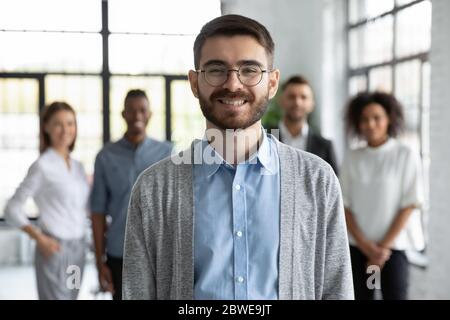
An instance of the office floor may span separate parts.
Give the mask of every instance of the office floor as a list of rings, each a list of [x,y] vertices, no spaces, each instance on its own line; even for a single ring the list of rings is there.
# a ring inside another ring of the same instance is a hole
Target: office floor
[[[27,265],[23,266],[0,266],[0,300],[37,300],[36,280],[33,265]],[[92,263],[86,265],[78,300],[107,299],[111,299],[111,295],[106,293],[98,293],[97,271],[94,264]]]
[[[0,300],[36,300],[37,298],[36,283],[34,269],[33,265],[27,265],[23,266],[0,266]],[[97,271],[95,265],[91,262],[86,265],[78,300],[87,300],[100,299],[104,300],[111,299],[111,295],[107,293],[98,293],[97,290],[98,286],[97,275]],[[423,287],[424,284],[412,281],[410,291],[410,299],[429,299],[430,295]],[[415,268],[411,268],[411,278],[414,279],[418,278],[418,275],[425,271]]]

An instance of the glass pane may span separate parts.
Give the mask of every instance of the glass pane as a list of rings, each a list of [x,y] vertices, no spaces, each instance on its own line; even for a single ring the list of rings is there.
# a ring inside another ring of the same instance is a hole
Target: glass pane
[[[363,26],[350,30],[349,38],[350,42],[350,66],[353,68],[390,61],[392,58],[393,34],[393,19],[390,15]]]
[[[361,27],[355,28],[349,31],[349,50],[350,68],[357,68],[363,66],[364,62],[364,54],[365,50],[364,46],[365,38],[364,36],[365,26]]]
[[[354,23],[368,18],[372,18],[380,15],[386,12],[391,11],[394,7],[394,0],[349,0],[349,13],[350,23]]]
[[[161,36],[157,35],[153,36],[141,35],[110,35],[110,68],[113,73],[137,74],[142,73],[157,73],[186,74],[189,69],[193,68],[193,45],[195,38],[194,36]]]
[[[110,105],[111,138],[114,142],[122,137],[126,130],[126,125],[121,115],[124,107],[124,100],[128,91],[132,89],[140,89],[145,91],[150,101],[150,107],[152,111],[152,118],[151,118],[147,128],[147,133],[152,137],[161,140],[165,140],[165,81],[163,77],[120,77],[116,76],[111,78]]]
[[[141,32],[154,33],[177,34],[197,34],[205,23],[215,17],[220,16],[220,0],[196,0],[192,1],[178,0],[159,0],[155,1],[141,0],[108,0],[109,12],[109,28],[111,32]]]
[[[389,65],[385,67],[375,68],[370,70],[369,75],[370,91],[379,91],[389,93],[393,92],[392,91],[392,69]]]
[[[205,129],[205,120],[203,116],[197,100],[193,95],[188,81],[173,81],[171,84],[172,96],[171,94],[172,104],[172,139],[174,142],[177,149],[182,150],[189,147],[193,139],[200,139],[203,137]]]
[[[0,217],[3,217],[3,210],[7,200],[11,197],[18,186],[25,176],[29,167],[37,158],[39,154],[39,127],[38,86],[38,81],[33,79],[0,79],[0,161]],[[25,211],[33,217],[37,212],[34,202],[30,199],[25,205]]]
[[[353,76],[355,77],[351,77],[349,83],[349,95],[352,96],[353,96],[361,92],[363,92],[367,91],[367,81],[366,76]]]
[[[78,128],[76,146],[73,154],[74,158],[82,162],[88,175],[92,175],[94,162],[96,154],[102,146],[102,101],[101,97],[102,89],[101,81],[100,77],[88,76],[46,76],[46,104],[56,101],[64,101],[71,105],[76,111]]]
[[[102,64],[102,45],[101,36],[96,34],[83,34],[49,33],[33,32],[29,33],[9,32],[0,32],[0,42],[2,45],[0,52],[0,71],[12,72],[12,71],[35,72],[44,71],[89,72],[100,72]]]
[[[396,56],[399,57],[415,54],[428,51],[431,45],[431,1],[425,1],[402,10],[398,13],[396,33],[397,38],[396,47]]]
[[[421,94],[420,90],[421,82],[421,64],[419,60],[412,60],[414,61],[405,62],[397,65],[395,78],[396,84],[396,96],[404,106],[405,110],[406,129],[412,131],[419,132],[420,124],[420,100]]]
[[[0,29],[11,30],[43,30],[66,31],[101,31],[101,0],[38,0],[2,0],[0,3]]]
[[[402,102],[405,106],[405,108],[409,108],[418,107],[420,100],[421,70],[421,64],[420,60],[415,60],[401,63],[396,66],[396,75],[395,79],[396,83],[396,95]]]

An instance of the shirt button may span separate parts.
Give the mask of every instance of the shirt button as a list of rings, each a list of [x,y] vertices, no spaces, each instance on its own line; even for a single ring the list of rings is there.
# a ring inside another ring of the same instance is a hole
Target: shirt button
[[[240,277],[237,277],[237,282],[242,283],[244,282],[244,278],[242,276],[238,276]]]
[[[237,231],[236,234],[237,237],[242,237],[243,233],[241,231]]]
[[[242,187],[238,184],[235,186],[236,190],[240,190],[241,188]]]

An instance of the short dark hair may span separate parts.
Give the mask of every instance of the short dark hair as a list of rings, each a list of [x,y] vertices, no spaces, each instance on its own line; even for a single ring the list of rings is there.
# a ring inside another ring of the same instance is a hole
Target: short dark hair
[[[62,111],[66,111],[70,112],[74,115],[75,119],[75,124],[77,127],[76,119],[76,115],[74,110],[69,104],[65,102],[55,101],[45,107],[41,114],[40,121],[41,122],[40,127],[40,149],[39,147],[41,153],[47,150],[51,145],[51,140],[49,134],[45,130],[46,125],[57,112]],[[76,136],[75,136],[74,140],[69,147],[69,151],[73,151],[75,146]]]
[[[207,39],[217,36],[226,36],[247,35],[256,39],[260,45],[261,45],[265,48],[268,58],[269,68],[273,68],[274,43],[270,34],[264,26],[255,20],[239,15],[229,14],[231,15],[225,15],[215,18],[204,25],[195,40],[193,49],[194,53],[194,64],[196,69],[200,68],[201,51],[204,44]]]
[[[288,80],[283,83],[282,88],[281,86],[282,91],[286,91],[285,90],[288,86],[292,84],[303,85],[308,85],[312,90],[312,88],[309,82],[304,76],[300,75],[295,75],[291,77]]]
[[[147,99],[148,102],[148,98],[145,91],[140,89],[131,89],[133,90],[129,90],[124,100],[124,106],[128,100],[132,98],[136,98],[141,97]]]
[[[345,115],[345,119],[347,134],[361,137],[361,133],[359,127],[363,110],[367,106],[374,103],[381,105],[389,118],[388,136],[393,137],[397,137],[404,129],[404,121],[403,108],[400,102],[392,94],[381,92],[363,92],[358,94],[353,98],[348,103]]]

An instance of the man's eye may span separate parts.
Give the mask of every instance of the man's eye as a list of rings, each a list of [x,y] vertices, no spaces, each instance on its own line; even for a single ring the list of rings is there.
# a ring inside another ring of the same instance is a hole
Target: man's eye
[[[242,75],[253,75],[257,74],[260,71],[258,67],[254,66],[246,66],[242,68],[241,67],[240,71]]]
[[[206,72],[211,75],[219,74],[223,74],[226,73],[226,69],[218,67],[212,67],[214,68],[210,68],[206,69]]]

